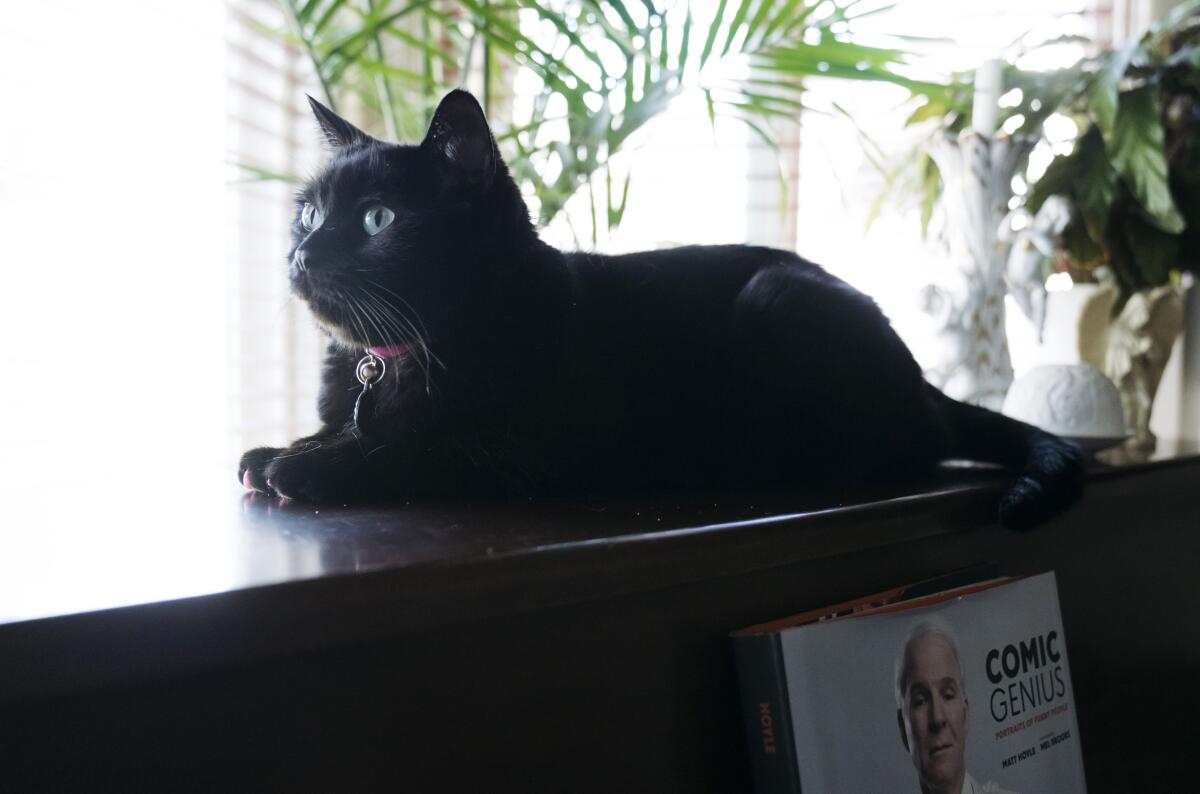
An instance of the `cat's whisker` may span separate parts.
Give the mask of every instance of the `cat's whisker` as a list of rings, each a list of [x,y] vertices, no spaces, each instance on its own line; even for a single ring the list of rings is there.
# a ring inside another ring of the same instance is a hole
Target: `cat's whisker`
[[[362,301],[360,305],[366,318],[381,340],[387,342],[392,341],[398,341],[402,344],[409,344],[407,337],[397,329],[388,326],[379,315],[378,309],[373,307],[369,301]],[[399,338],[393,340],[393,334]]]
[[[431,372],[434,361],[444,370],[445,364],[434,354],[425,338],[405,315],[381,297],[364,289],[363,294],[376,306],[376,310],[383,316],[384,320],[399,331],[401,322],[411,331],[414,345],[419,348],[417,360],[425,375],[427,395],[431,393]],[[420,355],[425,356],[422,363]]]
[[[368,304],[360,300],[358,296],[353,296],[348,298],[356,308],[356,311],[360,313],[363,320],[364,330],[363,339],[369,346],[370,342],[370,332],[374,332],[380,342],[385,344],[390,341],[390,335],[378,323],[374,312]]]
[[[427,347],[423,336],[410,320],[369,290],[363,288],[362,295],[369,301],[386,325],[404,337],[405,341],[410,343],[414,346]]]
[[[432,355],[427,342],[407,318],[395,312],[393,308],[376,295],[369,295],[372,302],[376,305],[379,312],[391,326],[400,329],[401,323],[410,330],[413,343],[417,353],[417,363],[422,368],[425,378],[427,395],[432,393]]]
[[[373,305],[372,314],[378,317],[380,322],[386,327],[394,331],[404,343],[414,347],[419,347],[425,356],[424,362],[419,355],[417,361],[425,376],[427,394],[431,394],[431,364],[430,359],[431,353],[428,346],[415,327],[405,317],[393,315],[388,309],[388,305],[378,296],[364,289],[361,294],[369,302],[363,304],[364,308],[368,308]],[[410,333],[405,333],[399,322],[404,322]]]
[[[338,296],[340,301],[347,307],[351,321],[354,327],[354,331],[359,335],[359,339],[365,343],[369,342],[369,335],[360,315],[360,309],[349,292],[335,287],[335,291]]]
[[[425,354],[427,364],[430,363],[430,350],[426,339],[408,319],[400,314],[392,312],[387,304],[376,296],[371,295],[371,300],[385,320],[398,330],[406,328],[414,346],[420,347]]]
[[[394,292],[381,284],[368,279],[369,283],[393,296],[412,312],[421,327],[419,331],[406,313],[379,295],[375,294],[368,290],[363,291],[372,296],[378,304],[392,316],[410,327],[417,338],[430,366],[435,363],[444,370],[445,364],[433,353],[429,343],[429,335],[428,330],[420,316],[410,304]]]
[[[392,296],[400,302],[413,316],[420,325],[425,338],[429,337],[428,330],[423,321],[420,315],[404,298],[385,286],[371,279],[366,279],[367,282]],[[399,313],[399,309],[392,307],[391,308]]]
[[[400,327],[387,321],[388,319],[382,315],[372,296],[366,290],[361,290],[359,296],[362,300],[361,306],[364,312],[371,318],[375,330],[379,332],[383,341],[397,341],[403,344],[410,344],[409,335]],[[392,339],[393,335],[398,338]]]

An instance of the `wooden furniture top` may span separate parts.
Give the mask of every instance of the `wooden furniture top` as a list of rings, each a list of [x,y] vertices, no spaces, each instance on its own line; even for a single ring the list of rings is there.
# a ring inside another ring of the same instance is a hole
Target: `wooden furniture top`
[[[151,497],[119,489],[102,498],[73,501],[70,496],[2,508],[10,517],[0,538],[0,702],[207,669],[255,658],[517,614],[771,568],[993,525],[997,498],[1008,478],[993,470],[945,467],[936,480],[916,491],[779,492],[503,502],[410,503],[375,507],[316,507],[235,492]],[[1163,443],[1150,460],[1092,467],[1089,487],[1102,487],[1106,480],[1149,476],[1165,468],[1188,467],[1200,476],[1200,447]]]

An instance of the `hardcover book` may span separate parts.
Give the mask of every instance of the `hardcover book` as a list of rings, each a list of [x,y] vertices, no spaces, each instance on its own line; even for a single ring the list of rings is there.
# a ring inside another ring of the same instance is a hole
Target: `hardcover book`
[[[833,794],[912,792],[955,794],[1070,794],[1086,790],[1066,643],[1053,572],[1030,577],[996,579],[929,593],[929,585],[903,588],[746,629],[733,634],[756,791]]]

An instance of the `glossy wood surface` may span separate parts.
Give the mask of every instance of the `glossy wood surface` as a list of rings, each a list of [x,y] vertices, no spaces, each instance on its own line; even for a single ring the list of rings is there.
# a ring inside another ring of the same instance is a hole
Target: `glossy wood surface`
[[[684,495],[504,502],[407,503],[372,507],[317,507],[247,494],[232,485],[205,493],[172,494],[107,484],[81,497],[47,490],[0,503],[0,573],[0,628],[4,624],[300,581],[387,570],[408,570],[487,563],[502,565],[516,558],[587,553],[618,544],[662,545],[682,536],[732,537],[754,526],[841,524],[862,515],[881,515],[894,510],[953,511],[990,499],[1004,478],[985,469],[946,469],[938,479],[913,490]],[[1200,452],[1198,445],[1162,442],[1150,460],[1094,468],[1093,478],[1186,462]],[[985,522],[990,515],[981,510],[971,520]]]
[[[115,490],[105,500],[46,507],[37,526],[24,530],[12,525],[0,534],[0,557],[8,567],[0,591],[0,698],[109,680],[103,663],[56,682],[44,666],[12,670],[18,655],[6,651],[41,636],[71,641],[76,631],[92,637],[102,626],[160,625],[153,615],[236,612],[245,622],[253,611],[282,609],[330,640],[431,627],[731,574],[990,525],[1004,476],[982,468],[949,468],[919,491],[686,495],[506,502],[412,503],[366,507],[312,507],[230,489],[201,499],[175,499],[176,506]],[[1195,446],[1163,443],[1149,460],[1093,465],[1092,482],[1165,467],[1194,465],[1200,452]],[[184,667],[257,654],[259,633],[250,632],[220,649],[181,648],[174,654]],[[390,603],[387,615],[351,612],[322,627],[322,611],[392,598],[391,593],[405,593],[404,604]],[[110,674],[122,680],[119,648]]]

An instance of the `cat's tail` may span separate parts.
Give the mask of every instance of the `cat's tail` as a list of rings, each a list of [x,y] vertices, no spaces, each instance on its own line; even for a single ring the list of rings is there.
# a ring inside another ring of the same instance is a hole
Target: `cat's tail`
[[[1073,504],[1081,496],[1084,470],[1084,457],[1078,446],[1033,426],[983,408],[962,403],[946,396],[933,386],[927,386],[930,398],[936,405],[946,431],[947,457],[995,463],[1019,473],[1019,477],[1001,499],[999,513],[1001,525],[1011,529],[1026,530],[1042,523]]]

